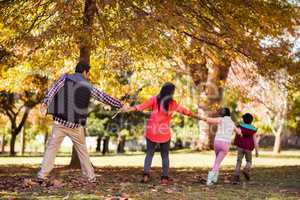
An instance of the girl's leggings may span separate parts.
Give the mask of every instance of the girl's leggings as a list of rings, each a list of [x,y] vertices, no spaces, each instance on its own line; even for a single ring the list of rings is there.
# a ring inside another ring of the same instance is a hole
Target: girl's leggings
[[[214,145],[215,154],[216,156],[214,164],[212,171],[219,171],[219,170],[221,163],[227,154],[229,150],[230,146],[230,143],[228,142],[223,141],[215,140]]]
[[[167,177],[169,173],[169,155],[170,141],[169,141],[165,143],[159,143],[160,147],[160,151],[162,159],[163,176]],[[151,166],[152,161],[157,143],[153,142],[148,139],[147,140],[147,151],[144,164],[144,172],[145,174],[149,174]]]

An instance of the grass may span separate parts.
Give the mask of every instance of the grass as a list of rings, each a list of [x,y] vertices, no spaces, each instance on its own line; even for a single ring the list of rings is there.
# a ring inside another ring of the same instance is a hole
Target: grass
[[[225,160],[222,169],[218,186],[206,187],[202,178],[206,178],[207,172],[213,161],[213,152],[193,153],[181,152],[171,153],[171,175],[174,180],[174,185],[162,186],[159,183],[161,168],[159,167],[161,163],[159,154],[156,155],[153,164],[154,167],[151,176],[151,183],[147,184],[143,184],[139,183],[141,176],[144,154],[122,155],[113,155],[102,157],[91,156],[93,164],[96,166],[96,172],[99,182],[95,185],[87,183],[81,176],[80,170],[71,170],[61,166],[58,167],[53,171],[52,178],[63,183],[63,185],[56,186],[44,187],[37,185],[29,185],[24,184],[24,180],[34,180],[38,168],[41,161],[41,157],[17,157],[13,158],[5,157],[0,157],[0,199],[115,199],[192,199],[221,199],[232,200],[239,199],[296,200],[300,200],[300,151],[287,151],[278,156],[268,152],[262,152],[260,158],[254,158],[254,167],[252,173],[252,180],[249,182],[244,181],[239,185],[232,185],[231,180],[236,158],[233,151]],[[56,164],[63,165],[69,163],[70,157],[58,157]]]
[[[172,152],[170,156],[170,162],[171,167],[205,167],[207,168],[211,166],[214,160],[214,154],[212,151],[204,152],[192,152],[180,151],[178,152]],[[138,152],[140,153],[135,153],[120,155],[113,154],[106,156],[100,156],[99,154],[91,153],[91,160],[94,166],[101,167],[114,166],[139,167],[143,166],[144,157],[144,153]],[[300,165],[300,151],[293,150],[295,151],[285,151],[278,155],[274,155],[271,151],[264,151],[260,152],[260,156],[257,158],[254,157],[253,160],[255,166],[269,167],[282,166]],[[0,166],[9,164],[20,165],[28,165],[26,164],[39,165],[42,160],[42,156],[27,157],[29,156],[21,157],[9,157],[5,156],[0,158]],[[225,159],[222,164],[224,166],[231,166],[235,165],[236,157],[235,151],[231,151]],[[71,157],[67,154],[57,155],[56,162],[57,165],[67,165],[70,161]],[[161,159],[159,153],[160,152],[156,152],[152,165],[160,168],[161,164]]]

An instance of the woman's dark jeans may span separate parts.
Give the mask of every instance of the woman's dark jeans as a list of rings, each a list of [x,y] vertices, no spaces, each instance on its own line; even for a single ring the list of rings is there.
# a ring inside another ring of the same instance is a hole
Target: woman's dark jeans
[[[148,139],[147,140],[147,150],[144,165],[144,174],[149,174],[153,157],[155,152],[155,149],[157,145],[158,144],[160,145],[160,151],[162,159],[163,177],[168,177],[169,171],[169,155],[170,141],[164,143],[157,143],[153,142]]]

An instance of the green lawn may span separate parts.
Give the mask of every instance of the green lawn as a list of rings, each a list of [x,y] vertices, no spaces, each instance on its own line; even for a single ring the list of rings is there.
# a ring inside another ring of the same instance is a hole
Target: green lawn
[[[159,185],[159,181],[161,169],[159,167],[161,163],[159,153],[156,154],[153,164],[154,168],[152,172],[151,183],[147,184],[138,183],[141,177],[144,154],[139,154],[100,156],[92,155],[91,159],[96,169],[99,181],[97,184],[88,184],[80,176],[80,171],[67,169],[59,165],[53,172],[52,179],[58,183],[51,186],[39,186],[34,183],[34,178],[41,161],[41,157],[0,157],[0,199],[192,199],[226,199],[230,200],[239,199],[267,199],[271,200],[280,199],[284,200],[289,199],[300,200],[300,151],[286,151],[279,155],[274,155],[269,152],[262,152],[260,158],[254,158],[254,167],[252,175],[252,180],[249,182],[244,181],[239,185],[232,185],[231,181],[235,159],[235,153],[231,152],[224,162],[218,186],[206,187],[203,180],[206,176],[207,172],[213,161],[213,152],[192,153],[182,152],[171,153],[171,175],[174,180],[174,184],[169,186],[163,186]],[[61,165],[67,164],[71,158],[63,156],[57,158],[56,164]]]

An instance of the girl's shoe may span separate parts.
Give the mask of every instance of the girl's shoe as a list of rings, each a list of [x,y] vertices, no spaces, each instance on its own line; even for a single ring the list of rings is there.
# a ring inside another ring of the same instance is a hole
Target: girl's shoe
[[[215,171],[214,174],[213,179],[212,177],[212,182],[215,183],[219,182],[218,181],[219,171]]]
[[[150,180],[150,175],[145,173],[144,175],[143,173],[143,179],[139,182],[144,183],[148,183]]]
[[[173,183],[173,180],[167,176],[162,176],[161,179],[161,185],[168,185]]]
[[[97,183],[97,181],[96,177],[92,177],[94,178],[88,178],[88,181],[91,183]]]
[[[47,178],[42,179],[44,178],[37,178],[36,182],[40,185],[42,186],[46,186],[50,185],[50,180]]]
[[[209,186],[213,185],[214,184],[213,180],[215,175],[215,172],[214,171],[210,171],[208,174],[206,185]]]

